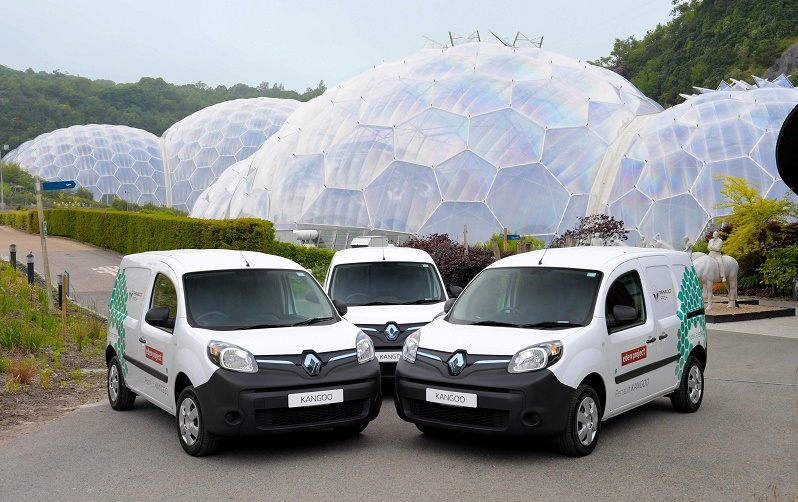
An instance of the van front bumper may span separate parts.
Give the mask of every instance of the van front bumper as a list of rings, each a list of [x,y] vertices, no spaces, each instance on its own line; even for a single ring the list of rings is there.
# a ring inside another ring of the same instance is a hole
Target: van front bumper
[[[575,389],[560,382],[550,370],[513,374],[507,371],[508,363],[469,364],[457,377],[450,375],[445,361],[451,354],[422,349],[424,353],[439,356],[440,360],[419,356],[413,364],[401,360],[397,365],[394,403],[400,418],[418,425],[467,432],[492,435],[531,436],[546,438],[559,436],[565,428],[568,411]],[[456,406],[441,403],[428,398],[428,390],[434,396],[436,391],[464,393],[476,396],[476,407]],[[482,360],[503,359],[495,356],[481,356]]]
[[[300,364],[290,364],[292,358],[285,358],[285,363],[259,363],[259,371],[253,374],[236,372],[218,369],[208,381],[195,389],[207,432],[217,436],[230,437],[285,433],[360,425],[372,421],[378,416],[382,402],[379,363],[375,360],[359,365],[355,356],[342,361],[328,361],[337,354],[319,354],[324,363],[318,376],[310,376]],[[330,404],[289,407],[289,395],[341,389],[343,394],[343,401]]]

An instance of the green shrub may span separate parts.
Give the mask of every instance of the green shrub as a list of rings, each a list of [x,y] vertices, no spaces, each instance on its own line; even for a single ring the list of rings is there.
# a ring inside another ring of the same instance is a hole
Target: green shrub
[[[329,250],[299,246],[274,240],[274,229],[271,222],[257,219],[206,220],[158,213],[139,213],[123,211],[70,208],[66,209],[49,209],[44,211],[49,235],[66,237],[124,254],[129,254],[147,251],[178,249],[205,249],[214,248],[258,251],[288,258],[311,270],[316,278],[322,281],[334,252]],[[39,233],[38,218],[35,210],[0,213],[0,223],[31,233]]]
[[[762,274],[765,283],[770,284],[775,284],[779,291],[790,291],[792,287],[792,279],[798,276],[798,245],[793,245],[782,248],[772,249],[766,253],[766,258],[764,263],[759,270]]]

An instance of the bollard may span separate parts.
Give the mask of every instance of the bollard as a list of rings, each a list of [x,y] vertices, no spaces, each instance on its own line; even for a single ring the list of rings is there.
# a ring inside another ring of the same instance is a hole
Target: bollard
[[[32,250],[27,256],[27,274],[28,282],[31,286],[34,281],[34,256]]]
[[[12,243],[9,247],[9,252],[11,265],[13,270],[16,271],[16,245]]]
[[[57,299],[58,297],[58,309],[61,309],[62,307],[63,285],[62,287],[62,274],[58,274],[57,276],[58,286]]]

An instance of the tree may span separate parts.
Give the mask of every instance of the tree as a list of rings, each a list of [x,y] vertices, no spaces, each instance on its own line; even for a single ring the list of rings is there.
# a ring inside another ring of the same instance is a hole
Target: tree
[[[724,243],[723,252],[740,260],[749,255],[761,253],[774,246],[774,235],[770,232],[764,232],[773,221],[783,227],[789,220],[798,218],[798,205],[788,199],[786,195],[780,199],[768,199],[759,195],[759,188],[757,184],[744,179],[727,175],[713,177],[717,181],[722,181],[724,187],[719,191],[724,197],[723,201],[715,205],[716,208],[731,209],[731,214],[725,219],[732,229]]]
[[[579,224],[573,229],[567,230],[563,235],[558,237],[551,242],[550,247],[565,247],[567,242],[572,239],[576,243],[587,242],[597,234],[601,238],[605,240],[612,238],[620,240],[627,240],[628,231],[624,227],[624,222],[611,216],[595,214],[582,217],[577,217]]]
[[[80,187],[76,189],[75,196],[79,198],[88,200],[93,201],[93,192],[87,188],[83,187]]]

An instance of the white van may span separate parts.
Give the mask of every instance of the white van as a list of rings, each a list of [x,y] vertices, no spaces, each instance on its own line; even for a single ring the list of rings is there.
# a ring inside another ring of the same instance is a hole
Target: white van
[[[395,247],[363,247],[337,251],[333,257],[325,279],[325,290],[332,299],[347,303],[348,313],[344,316],[371,337],[375,345],[376,357],[380,362],[382,378],[392,379],[396,365],[401,355],[402,344],[408,335],[433,320],[436,315],[442,314],[444,304],[449,297],[438,269],[429,254],[419,249]],[[453,288],[454,294],[459,293],[460,288]]]
[[[360,433],[378,414],[382,402],[379,371],[370,337],[339,316],[347,312],[343,304],[334,305],[311,274],[291,260],[255,252],[226,250],[179,250],[141,253],[123,257],[110,302],[106,356],[108,368],[108,397],[113,410],[131,409],[137,394],[174,415],[182,448],[191,455],[200,456],[213,452],[220,438],[330,428],[349,434]]]
[[[425,433],[438,428],[489,434],[528,435],[556,439],[564,453],[577,456],[590,454],[598,442],[601,421],[660,397],[668,395],[677,411],[695,412],[703,399],[703,373],[707,363],[706,326],[700,287],[689,256],[684,252],[626,247],[581,247],[535,251],[502,259],[487,267],[468,285],[456,301],[446,303],[447,314],[407,337],[396,372],[395,405],[401,418],[416,424]]]

